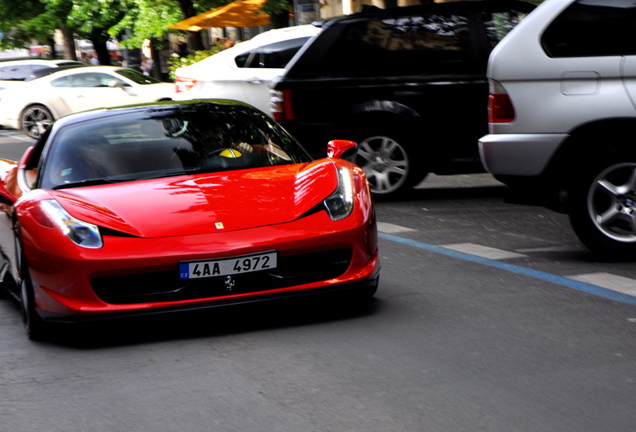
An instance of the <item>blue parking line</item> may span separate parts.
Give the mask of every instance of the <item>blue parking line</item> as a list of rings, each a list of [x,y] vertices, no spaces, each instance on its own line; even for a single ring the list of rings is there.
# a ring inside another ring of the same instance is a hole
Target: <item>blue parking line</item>
[[[379,233],[379,237],[383,239],[459,259],[476,263],[530,277],[570,288],[593,295],[616,301],[633,305],[636,305],[636,297],[606,289],[598,286],[556,275],[502,262],[475,256],[408,239],[384,233]]]
[[[18,136],[0,132],[0,136],[8,137],[11,138],[22,141],[29,142],[35,142],[34,140]]]

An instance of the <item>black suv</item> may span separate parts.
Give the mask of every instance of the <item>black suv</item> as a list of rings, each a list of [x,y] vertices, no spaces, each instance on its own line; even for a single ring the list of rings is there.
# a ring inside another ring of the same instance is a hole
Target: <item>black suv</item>
[[[488,132],[487,105],[489,92],[486,74],[488,56],[495,45],[535,7],[531,3],[516,1],[465,1],[383,9],[370,7],[358,13],[324,22],[321,33],[301,49],[288,65],[286,73],[273,82],[270,104],[273,116],[313,154],[320,157],[328,138],[346,138],[358,142],[359,147],[355,162],[365,170],[374,195],[388,195],[409,189],[424,179],[427,173],[450,174],[484,171],[479,159],[477,140]]]

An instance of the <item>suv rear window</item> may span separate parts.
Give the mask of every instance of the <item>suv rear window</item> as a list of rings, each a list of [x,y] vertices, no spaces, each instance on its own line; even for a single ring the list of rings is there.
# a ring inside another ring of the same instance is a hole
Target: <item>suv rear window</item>
[[[636,54],[636,43],[632,42],[636,13],[636,7],[633,1],[623,0],[579,0],[566,9],[563,13],[554,20],[543,34],[542,41],[543,49],[549,57],[573,57],[616,56],[630,54]]]
[[[338,41],[331,47],[318,65],[318,71],[327,74],[331,72],[375,75],[385,73],[401,74],[422,73],[457,73],[472,69],[473,59],[470,40],[469,21],[466,16],[458,14],[444,14],[438,13],[429,15],[354,21],[347,25]]]
[[[309,39],[309,37],[302,37],[274,43],[262,46],[249,52],[236,57],[235,60],[236,65],[241,68],[284,68],[291,59]]]

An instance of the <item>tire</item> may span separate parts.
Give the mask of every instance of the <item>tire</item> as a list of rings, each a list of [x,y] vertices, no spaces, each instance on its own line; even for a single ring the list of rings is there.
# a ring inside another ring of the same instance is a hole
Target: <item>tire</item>
[[[26,108],[22,113],[20,118],[22,130],[30,137],[37,140],[52,123],[54,119],[51,112],[47,108],[42,105],[33,105]]]
[[[30,340],[35,341],[40,341],[45,339],[46,331],[46,326],[35,310],[35,304],[32,286],[28,278],[24,278],[22,282],[20,293],[20,306],[25,333]]]
[[[20,287],[20,309],[25,332],[28,338],[33,341],[39,341],[46,338],[46,326],[44,322],[37,313],[35,307],[35,298],[27,263],[20,240],[16,238],[16,251],[19,257],[20,276],[22,281]],[[16,233],[19,232],[19,225],[16,223]]]
[[[594,168],[589,168],[583,176],[571,190],[571,198],[569,210],[570,221],[576,234],[586,247],[595,253],[614,258],[630,258],[636,255],[636,162],[614,161],[597,164]]]
[[[414,146],[398,133],[379,129],[365,131],[358,135],[355,140],[358,144],[358,152],[354,162],[363,169],[368,179],[372,194],[376,197],[385,197],[396,196],[410,190],[425,178],[427,173],[416,169],[413,162],[419,160]]]

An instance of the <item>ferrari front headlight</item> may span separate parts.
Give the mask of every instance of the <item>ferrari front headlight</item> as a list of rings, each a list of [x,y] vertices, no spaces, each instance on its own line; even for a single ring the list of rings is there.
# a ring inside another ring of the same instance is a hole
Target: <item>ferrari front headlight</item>
[[[101,235],[97,226],[77,219],[72,216],[55,200],[45,200],[40,202],[41,207],[44,212],[56,226],[58,226],[67,237],[76,244],[82,247],[92,249],[97,249],[102,247],[103,243]]]
[[[346,168],[342,167],[337,169],[338,186],[334,192],[327,198],[324,201],[325,208],[331,219],[337,221],[345,218],[352,213],[354,202],[353,180],[350,171]]]

